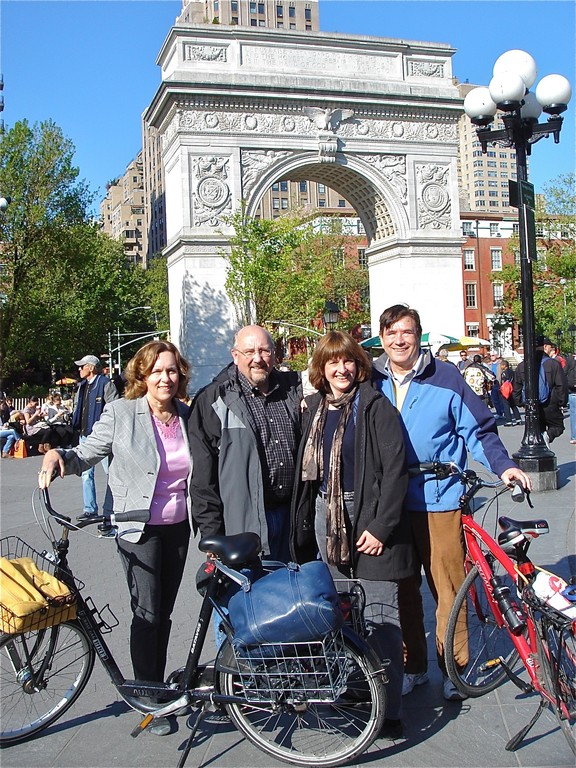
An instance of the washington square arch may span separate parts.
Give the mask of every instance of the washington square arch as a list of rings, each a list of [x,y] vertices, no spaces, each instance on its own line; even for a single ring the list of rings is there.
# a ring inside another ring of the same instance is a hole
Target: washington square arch
[[[163,81],[143,118],[161,140],[165,179],[167,247],[171,334],[193,366],[193,391],[211,380],[230,359],[229,351],[236,318],[225,291],[226,263],[222,255],[231,232],[224,222],[245,200],[248,215],[253,215],[271,184],[281,180],[311,180],[332,188],[353,205],[367,232],[372,330],[377,331],[379,313],[391,303],[406,302],[420,310],[425,329],[463,329],[463,314],[457,168],[457,122],[463,107],[452,80],[451,57],[455,51],[447,44],[281,30],[182,24],[171,29],[159,56]]]

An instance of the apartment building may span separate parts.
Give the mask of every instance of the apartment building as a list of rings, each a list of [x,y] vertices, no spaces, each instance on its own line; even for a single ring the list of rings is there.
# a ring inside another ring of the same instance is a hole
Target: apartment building
[[[205,23],[217,23],[229,25],[291,29],[303,31],[319,31],[319,23],[318,0],[262,0],[256,3],[249,0],[183,0],[183,9],[178,21],[198,24]]]
[[[459,122],[459,147],[458,170],[461,206],[463,210],[491,213],[500,213],[509,214],[514,212],[509,203],[509,180],[516,180],[516,160],[514,148],[489,145],[487,153],[483,153],[476,134],[476,128],[464,112]],[[464,98],[475,86],[468,83],[458,84],[459,94]],[[496,117],[494,124],[495,129],[504,128],[502,120]]]
[[[107,185],[106,195],[100,205],[100,217],[102,230],[115,239],[123,242],[124,250],[127,260],[136,265],[145,266],[145,261],[147,249],[147,237],[145,221],[143,158],[141,151],[135,160],[131,162],[122,176]]]

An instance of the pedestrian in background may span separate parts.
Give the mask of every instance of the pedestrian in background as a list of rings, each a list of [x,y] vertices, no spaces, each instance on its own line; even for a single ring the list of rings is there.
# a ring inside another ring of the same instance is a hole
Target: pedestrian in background
[[[100,373],[101,367],[100,359],[93,355],[86,355],[74,363],[79,369],[80,381],[78,387],[72,419],[72,427],[79,433],[79,444],[85,442],[102,414],[105,406],[118,398],[118,393],[115,387],[106,376]],[[82,474],[83,500],[83,513],[76,519],[81,520],[98,515],[98,509],[94,473],[94,466],[90,466]],[[112,510],[112,497],[107,483],[103,508],[103,513],[109,516]],[[108,459],[104,458],[101,463],[104,472],[108,475]]]

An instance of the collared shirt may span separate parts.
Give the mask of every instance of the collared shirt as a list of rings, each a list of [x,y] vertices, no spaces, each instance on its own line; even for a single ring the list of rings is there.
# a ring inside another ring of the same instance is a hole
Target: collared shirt
[[[258,442],[264,488],[265,505],[278,504],[290,498],[294,481],[296,444],[295,423],[288,410],[284,393],[278,382],[274,383],[274,372],[271,373],[269,381],[270,389],[265,395],[257,387],[253,387],[246,377],[238,370],[238,380],[251,417]]]
[[[410,383],[415,376],[422,371],[425,355],[421,350],[419,356],[413,368],[403,376],[394,372],[391,367],[389,358],[387,358],[384,366],[386,371],[394,385],[396,405],[397,410],[401,411],[402,406],[409,387]]]

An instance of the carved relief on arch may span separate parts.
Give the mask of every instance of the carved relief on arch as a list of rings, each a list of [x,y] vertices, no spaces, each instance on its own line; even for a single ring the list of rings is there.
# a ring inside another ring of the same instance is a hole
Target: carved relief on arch
[[[242,196],[244,200],[248,199],[251,192],[262,176],[273,164],[293,154],[289,151],[261,150],[241,150],[241,182]]]
[[[197,226],[207,225],[211,227],[221,226],[225,216],[231,213],[232,207],[231,195],[228,180],[228,167],[230,158],[225,156],[203,156],[193,158],[192,166],[193,224]]]
[[[419,164],[415,166],[418,185],[417,195],[418,203],[418,224],[421,229],[449,229],[451,225],[451,202],[448,187],[449,167],[444,165],[431,164]]]
[[[408,204],[407,189],[406,164],[406,158],[402,155],[358,155],[358,157],[364,160],[370,165],[378,170],[381,175],[386,179],[397,194],[399,199],[404,206]]]

